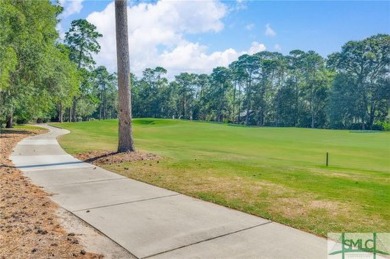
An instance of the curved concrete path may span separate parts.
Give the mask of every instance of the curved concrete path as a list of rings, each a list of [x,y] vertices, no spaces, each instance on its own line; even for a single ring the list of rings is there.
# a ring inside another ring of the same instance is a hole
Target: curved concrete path
[[[51,132],[24,139],[18,143],[11,157],[15,165],[36,184],[53,194],[52,199],[62,207],[85,221],[106,235],[138,258],[326,258],[326,240],[318,237],[268,220],[243,213],[130,179],[78,160],[66,153],[59,145],[56,137],[70,132],[45,125]]]

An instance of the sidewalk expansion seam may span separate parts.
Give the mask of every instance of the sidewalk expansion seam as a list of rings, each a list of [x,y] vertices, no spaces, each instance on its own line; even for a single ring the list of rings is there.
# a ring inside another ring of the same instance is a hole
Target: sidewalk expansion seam
[[[108,181],[120,180],[124,180],[129,179],[124,177],[118,178],[118,177],[116,178],[111,178],[96,180],[83,181],[71,183],[63,184],[58,184],[48,185],[48,187],[64,187],[68,186],[85,184],[92,183],[96,183]],[[48,171],[50,171],[49,169]]]
[[[268,222],[263,223],[253,226],[242,229],[224,234],[214,237],[213,237],[203,240],[186,245],[185,245],[175,248],[165,251],[150,255],[141,258],[144,259],[151,258],[155,256],[168,253],[174,251],[178,250],[191,246],[206,242],[220,238],[238,233],[255,228],[273,223],[272,221],[268,221]]]
[[[100,206],[88,208],[80,209],[76,210],[72,210],[72,212],[79,212],[87,210],[98,209],[103,208],[116,206],[126,204],[128,204],[142,202],[146,201],[159,199],[172,197],[174,196],[178,196],[182,194],[176,193],[178,194],[173,194],[169,195],[156,197],[145,199],[138,200],[125,202],[118,203],[107,205]]]

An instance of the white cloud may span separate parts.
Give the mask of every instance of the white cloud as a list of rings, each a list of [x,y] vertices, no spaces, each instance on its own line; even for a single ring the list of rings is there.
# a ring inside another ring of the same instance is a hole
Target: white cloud
[[[266,24],[266,26],[265,35],[269,37],[272,37],[276,36],[276,32],[271,28],[270,24]]]
[[[248,54],[252,55],[259,52],[264,51],[266,50],[266,46],[264,44],[260,43],[259,43],[255,41],[256,42],[252,42],[250,49],[248,50]]]
[[[61,14],[60,18],[62,19],[70,16],[74,14],[80,13],[80,12],[83,7],[82,2],[84,1],[82,0],[59,0],[59,4],[64,8],[63,12]]]
[[[199,34],[207,32],[218,32],[225,27],[221,20],[227,13],[227,7],[218,0],[198,1],[178,1],[162,0],[156,3],[141,3],[128,7],[129,37],[131,71],[139,76],[145,68],[150,67],[162,66],[168,70],[170,76],[183,72],[210,73],[215,66],[226,66],[246,52],[237,51],[231,48],[210,53],[207,46],[186,39],[187,34]],[[105,66],[112,72],[116,70],[116,51],[114,3],[110,3],[103,11],[91,13],[86,19],[96,26],[98,31],[104,35],[99,40],[101,51],[95,58],[97,63]],[[263,44],[254,42],[248,52],[257,52],[266,49]]]
[[[247,0],[236,0],[235,5],[233,8],[234,11],[238,11],[242,10],[247,9]]]
[[[229,49],[222,51],[217,51],[207,55],[207,47],[196,43],[186,42],[182,42],[184,43],[178,46],[170,52],[166,51],[160,55],[160,61],[163,67],[167,68],[171,73],[176,74],[184,71],[188,72],[199,73],[208,73],[212,71],[212,69],[218,66],[227,66],[234,60],[238,58],[239,54],[233,49]]]
[[[250,31],[254,29],[255,28],[255,24],[251,23],[252,24],[247,24],[245,27],[246,30]]]
[[[73,15],[74,14],[79,14],[83,7],[82,2],[85,0],[59,0],[59,4],[64,8],[63,12],[61,13],[59,17],[61,20]],[[65,32],[61,23],[59,23],[56,25],[56,29],[59,33],[60,38],[63,39],[64,39],[65,35]]]
[[[274,50],[277,51],[281,51],[282,50],[282,46],[281,48],[280,44],[275,44],[274,46]]]
[[[56,28],[56,29],[59,34],[60,39],[62,39],[62,41],[65,37],[65,33],[61,23],[57,23]]]

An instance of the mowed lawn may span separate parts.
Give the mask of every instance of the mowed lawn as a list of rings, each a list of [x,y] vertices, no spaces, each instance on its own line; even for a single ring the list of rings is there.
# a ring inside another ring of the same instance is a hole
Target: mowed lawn
[[[330,232],[390,232],[390,134],[382,132],[370,132],[290,128],[262,128],[233,126],[222,124],[173,120],[147,119],[135,119],[134,124],[134,133],[136,148],[141,151],[154,153],[160,156],[159,160],[106,165],[106,168],[126,176],[266,218],[323,236]],[[116,150],[117,140],[117,120],[107,120],[76,123],[65,123],[56,125],[70,130],[71,134],[61,137],[60,143],[68,152],[75,154],[95,150]],[[329,152],[329,167],[325,166],[326,152]]]

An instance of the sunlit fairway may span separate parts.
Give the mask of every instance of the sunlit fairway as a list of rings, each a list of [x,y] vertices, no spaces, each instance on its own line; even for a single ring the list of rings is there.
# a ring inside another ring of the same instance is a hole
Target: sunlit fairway
[[[293,128],[251,128],[219,124],[173,120],[147,119],[135,119],[134,124],[134,133],[137,149],[159,155],[160,160],[107,165],[105,167],[126,176],[260,216],[323,236],[328,232],[390,232],[390,133],[368,133],[345,131]],[[117,140],[117,120],[65,123],[55,125],[71,130],[71,134],[62,137],[59,142],[69,152],[74,154],[95,150],[116,150]],[[329,167],[325,166],[325,153],[329,151]]]

